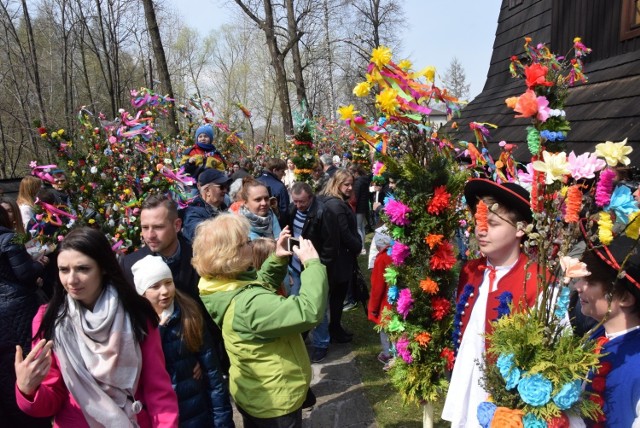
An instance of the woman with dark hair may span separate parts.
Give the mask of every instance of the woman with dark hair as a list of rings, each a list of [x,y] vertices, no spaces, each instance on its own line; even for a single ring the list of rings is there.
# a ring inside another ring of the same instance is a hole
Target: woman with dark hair
[[[15,234],[14,225],[4,207],[0,205],[0,323],[1,327],[0,332],[0,420],[8,426],[40,427],[50,426],[49,421],[45,419],[39,420],[26,415],[17,406],[14,388],[16,377],[12,364],[14,359],[17,345],[24,347],[28,352],[30,348],[31,328],[31,322],[38,309],[38,280],[43,272],[43,264],[49,261],[43,257],[40,263],[33,260],[29,255],[23,245],[14,242]]]
[[[321,193],[320,199],[325,205],[324,216],[329,225],[327,230],[334,230],[335,234],[331,238],[335,243],[332,248],[333,252],[327,265],[327,269],[329,280],[329,307],[330,315],[329,330],[332,341],[341,343],[350,342],[353,336],[341,326],[341,320],[343,309],[343,303],[352,279],[357,257],[362,249],[362,242],[357,230],[356,219],[353,211],[347,202],[352,194],[354,179],[353,175],[345,169],[339,169],[329,180],[325,188]]]
[[[25,358],[20,346],[16,347],[15,367],[17,380],[15,393],[19,407],[27,414],[39,417],[54,417],[54,427],[108,426],[173,427],[178,426],[178,413],[177,400],[166,371],[158,329],[158,318],[151,304],[137,293],[127,281],[105,236],[99,230],[83,227],[71,231],[61,243],[58,258],[59,281],[55,286],[51,302],[39,310],[33,321],[33,329],[36,333],[32,350]]]
[[[4,198],[0,198],[0,205],[7,211],[11,225],[11,229],[18,233],[25,233],[25,229],[23,223],[21,213],[16,202],[11,199],[3,197]]]
[[[238,195],[243,204],[238,212],[248,219],[251,226],[249,237],[253,240],[260,237],[267,238],[276,239],[280,236],[281,228],[276,215],[271,208],[271,198],[268,187],[263,183],[251,177],[244,177],[242,183],[242,187]]]

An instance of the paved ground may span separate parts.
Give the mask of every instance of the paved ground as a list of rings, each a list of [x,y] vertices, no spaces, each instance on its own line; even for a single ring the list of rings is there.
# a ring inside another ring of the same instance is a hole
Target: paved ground
[[[359,373],[356,367],[354,355],[349,344],[332,344],[325,360],[320,363],[312,364],[313,376],[311,387],[317,398],[317,402],[314,408],[303,410],[303,428],[377,428],[373,410],[365,396]],[[242,422],[239,414],[236,410],[234,417],[237,427],[242,427]]]

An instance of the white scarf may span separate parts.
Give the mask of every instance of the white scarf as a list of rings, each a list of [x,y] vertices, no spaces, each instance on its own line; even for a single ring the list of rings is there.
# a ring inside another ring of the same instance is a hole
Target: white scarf
[[[138,427],[135,414],[141,411],[141,403],[133,400],[133,396],[138,384],[142,363],[140,346],[136,341],[130,317],[125,311],[116,291],[111,285],[106,285],[91,312],[67,295],[67,313],[60,321],[54,332],[54,350],[59,362],[63,379],[69,391],[81,409],[90,427]]]

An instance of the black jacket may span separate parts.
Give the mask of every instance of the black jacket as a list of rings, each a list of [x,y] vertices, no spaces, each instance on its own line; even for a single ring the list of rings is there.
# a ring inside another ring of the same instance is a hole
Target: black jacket
[[[322,196],[320,200],[324,203],[325,207],[323,218],[326,223],[326,227],[334,240],[335,244],[331,249],[330,263],[327,264],[327,268],[330,285],[340,283],[351,281],[353,270],[355,266],[356,260],[362,248],[362,242],[357,230],[356,218],[350,206],[341,198]]]
[[[371,181],[371,176],[361,176],[356,178],[354,183],[353,190],[354,195],[355,199],[355,205],[356,213],[361,214],[368,214],[369,212],[370,195],[369,188]]]
[[[339,243],[337,235],[333,231],[328,228],[324,217],[325,205],[315,196],[307,211],[307,215],[302,230],[301,235],[304,239],[310,239],[319,255],[321,262],[326,266],[333,261],[333,248],[336,248]],[[297,210],[293,202],[289,208],[289,226],[291,231],[293,231],[293,223]]]
[[[176,302],[174,312],[165,325],[158,326],[160,333],[167,371],[171,379],[172,386],[177,395],[180,419],[180,426],[184,428],[195,427],[234,427],[233,416],[227,387],[222,377],[218,360],[211,336],[206,328],[203,329],[203,345],[200,351],[195,353],[189,351],[182,339],[181,310]],[[193,369],[198,362],[202,371],[202,378],[198,380],[193,379]]]

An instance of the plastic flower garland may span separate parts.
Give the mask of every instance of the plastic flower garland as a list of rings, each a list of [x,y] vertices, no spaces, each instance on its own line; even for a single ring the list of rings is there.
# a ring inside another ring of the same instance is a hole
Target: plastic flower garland
[[[174,139],[162,135],[157,128],[157,120],[166,114],[168,106],[173,100],[144,88],[131,91],[131,103],[133,114],[121,108],[119,118],[111,122],[102,114],[95,115],[84,107],[78,112],[79,130],[72,136],[62,129],[51,132],[44,127],[39,129],[41,135],[56,152],[58,158],[57,165],[38,166],[34,161],[31,165],[33,174],[45,177],[58,167],[66,172],[71,206],[52,207],[75,217],[75,224],[84,224],[100,228],[112,242],[114,250],[121,252],[134,251],[141,243],[138,222],[141,200],[150,192],[170,193],[178,203],[184,205],[190,197],[189,188],[195,182],[178,167],[178,157],[190,137],[180,136]],[[39,239],[55,242],[63,237],[69,224],[64,215],[43,204],[41,222],[36,229],[41,232],[47,223],[57,227],[54,236],[41,235]],[[184,105],[178,109],[191,122],[196,115]]]
[[[429,101],[436,98],[446,103],[448,109],[455,112],[459,107],[455,100],[433,84],[435,69],[427,68],[417,73],[412,71],[409,61],[393,62],[391,53],[387,48],[381,47],[373,51],[365,82],[360,83],[353,91],[357,96],[374,95],[382,118],[369,121],[362,117],[354,106],[342,107],[339,112],[362,141],[366,141],[377,153],[372,172],[377,175],[388,174],[396,178],[398,185],[393,195],[386,200],[382,216],[394,241],[390,250],[392,264],[384,273],[385,281],[389,284],[388,299],[394,309],[383,314],[384,328],[395,345],[395,357],[390,373],[394,385],[398,388],[405,400],[421,403],[437,401],[448,387],[447,370],[451,369],[454,357],[451,333],[453,318],[452,298],[456,283],[456,275],[452,268],[456,263],[455,249],[451,243],[462,215],[462,210],[456,210],[457,201],[467,177],[466,172],[460,170],[454,160],[455,153],[449,143],[432,134],[432,127],[429,121]]]
[[[631,150],[624,142],[599,144],[595,152],[578,156],[558,150],[557,139],[548,138],[551,132],[565,134],[569,127],[565,115],[546,111],[549,106],[553,109],[561,108],[568,88],[576,81],[586,79],[582,73],[580,58],[590,51],[575,38],[575,59],[562,62],[543,45],[532,48],[528,38],[524,49],[530,59],[526,67],[514,58],[515,66],[523,71],[527,86],[526,100],[507,101],[520,116],[533,118],[528,137],[532,160],[524,176],[530,180],[533,223],[524,228],[527,236],[523,251],[538,264],[537,282],[540,303],[534,308],[509,308],[494,324],[493,331],[487,335],[488,348],[484,363],[484,386],[491,396],[491,403],[481,403],[477,415],[481,426],[506,426],[496,419],[503,411],[518,411],[511,414],[512,422],[518,421],[526,427],[539,427],[568,422],[569,415],[601,421],[602,411],[598,403],[581,390],[589,371],[597,367],[599,357],[596,344],[586,338],[574,337],[565,323],[569,297],[568,283],[573,279],[589,275],[588,267],[567,255],[582,236],[580,228],[580,215],[591,219],[586,226],[604,245],[613,239],[613,215],[617,209],[626,215],[617,215],[615,220],[622,223],[637,216],[622,194],[616,195],[615,206],[611,204],[615,173],[612,169],[619,164],[626,164]],[[552,100],[549,104],[540,98]]]

